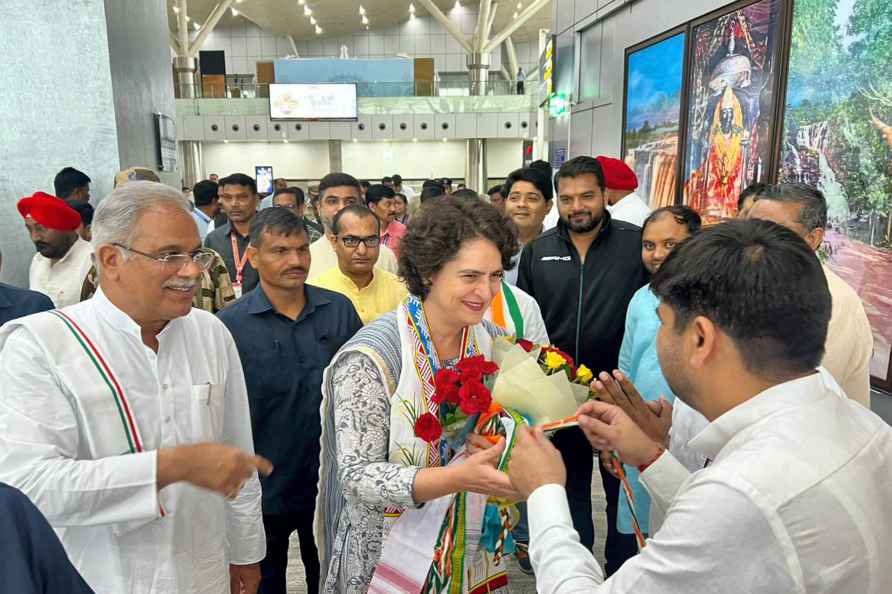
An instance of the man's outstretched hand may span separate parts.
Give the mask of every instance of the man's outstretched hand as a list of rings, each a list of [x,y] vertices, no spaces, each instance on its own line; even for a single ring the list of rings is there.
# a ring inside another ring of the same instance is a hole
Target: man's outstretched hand
[[[538,488],[547,484],[557,484],[564,486],[566,482],[566,472],[560,452],[555,448],[540,429],[523,426],[518,429],[519,433],[517,441],[512,451],[509,466],[509,477],[516,490],[526,499]]]
[[[617,451],[622,462],[634,466],[644,465],[654,461],[663,449],[660,444],[649,437],[622,409],[615,405],[597,401],[591,401],[583,404],[577,412],[579,425],[594,449]]]

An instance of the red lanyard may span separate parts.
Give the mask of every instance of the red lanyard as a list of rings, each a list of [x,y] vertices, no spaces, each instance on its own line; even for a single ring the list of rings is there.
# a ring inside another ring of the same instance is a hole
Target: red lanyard
[[[240,256],[239,254],[238,243],[235,236],[234,230],[230,233],[233,257],[236,269],[236,282],[238,285],[242,285],[243,271],[248,258],[246,249],[244,254]]]

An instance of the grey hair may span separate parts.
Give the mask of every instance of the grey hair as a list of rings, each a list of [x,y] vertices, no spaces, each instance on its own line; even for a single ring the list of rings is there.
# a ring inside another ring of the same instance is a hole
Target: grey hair
[[[95,212],[92,227],[92,243],[95,253],[102,245],[115,244],[130,246],[137,233],[137,223],[141,215],[150,210],[165,207],[179,208],[191,215],[191,205],[181,192],[161,183],[145,181],[133,181],[119,186],[102,200]]]
[[[784,203],[800,204],[800,210],[797,222],[804,226],[808,232],[818,228],[827,228],[828,208],[824,194],[819,190],[810,186],[797,183],[784,183],[773,185],[766,185],[756,193],[756,200],[766,199]]]

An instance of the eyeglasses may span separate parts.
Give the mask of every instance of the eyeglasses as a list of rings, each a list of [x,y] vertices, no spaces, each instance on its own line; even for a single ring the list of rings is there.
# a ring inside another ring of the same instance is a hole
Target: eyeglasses
[[[275,205],[280,208],[285,208],[290,210],[294,210],[298,209],[298,204],[296,203],[290,203],[286,204],[283,204]]]
[[[360,243],[364,244],[366,248],[375,248],[380,245],[381,239],[379,236],[374,236],[360,237],[350,235],[339,238],[346,247],[351,248],[356,248]]]
[[[207,270],[211,265],[216,255],[209,251],[202,249],[189,253],[172,253],[159,256],[143,252],[118,243],[113,243],[112,245],[155,261],[170,269],[180,271],[190,262],[195,263],[203,271]]]

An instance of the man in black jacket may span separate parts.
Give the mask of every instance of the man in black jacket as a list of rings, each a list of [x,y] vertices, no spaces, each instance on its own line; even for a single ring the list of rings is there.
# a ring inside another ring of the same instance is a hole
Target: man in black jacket
[[[601,165],[593,157],[579,156],[565,163],[556,175],[554,183],[558,196],[559,224],[525,246],[519,264],[517,286],[532,295],[540,305],[549,335],[555,346],[572,356],[577,364],[585,364],[595,373],[614,370],[617,366],[628,305],[635,292],[649,280],[641,259],[641,229],[632,224],[612,219],[605,208],[605,181]],[[575,528],[579,533],[582,544],[591,550],[594,540],[591,501],[593,458],[591,447],[580,430],[574,428],[556,432],[553,444],[561,451],[567,470],[567,493]],[[620,534],[615,527],[619,482],[602,468],[601,474],[607,500],[608,533],[605,554],[607,575],[612,574],[626,559],[637,551],[633,536]]]

